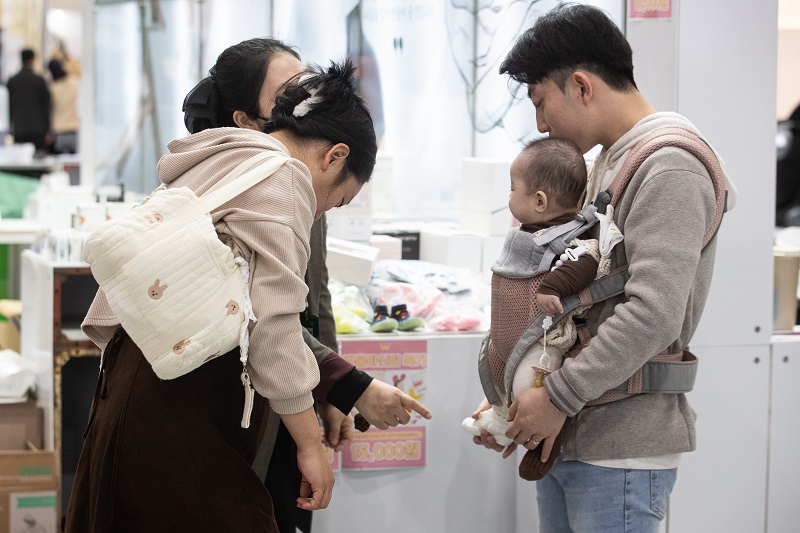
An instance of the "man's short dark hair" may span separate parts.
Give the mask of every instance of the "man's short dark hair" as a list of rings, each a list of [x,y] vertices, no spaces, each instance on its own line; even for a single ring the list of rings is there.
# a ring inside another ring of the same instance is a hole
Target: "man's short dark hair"
[[[632,50],[621,31],[605,12],[597,7],[579,4],[564,4],[553,9],[536,20],[533,26],[521,35],[500,66],[500,72],[521,83],[533,85],[547,79],[551,80],[564,92],[567,80],[575,70],[585,70],[598,76],[613,89],[620,91],[636,89],[633,73]]]
[[[23,63],[26,63],[32,61],[35,57],[35,51],[29,48],[26,48],[21,51],[21,59]]]
[[[549,137],[544,137],[533,140],[526,145],[521,154],[527,154],[528,158],[522,172],[527,194],[540,190],[548,194],[555,203],[561,207],[577,207],[585,191],[587,182],[587,173],[586,164],[580,149],[573,143],[564,139]]]

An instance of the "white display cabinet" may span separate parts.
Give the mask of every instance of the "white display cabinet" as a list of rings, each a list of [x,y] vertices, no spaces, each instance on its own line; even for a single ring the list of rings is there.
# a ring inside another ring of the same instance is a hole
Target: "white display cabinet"
[[[428,352],[426,375],[427,390],[424,398],[420,400],[434,415],[427,423],[427,457],[426,466],[391,470],[367,471],[342,470],[337,472],[332,501],[328,509],[314,513],[314,533],[336,533],[344,531],[380,531],[384,533],[405,533],[412,531],[446,533],[461,533],[469,531],[483,531],[495,533],[516,533],[517,456],[504,460],[496,453],[476,445],[460,425],[463,418],[471,414],[483,397],[477,371],[477,356],[483,334],[458,335],[442,334],[407,338],[427,338]],[[340,336],[341,341],[350,340],[345,336]]]
[[[800,487],[796,478],[800,472],[800,429],[797,423],[798,409],[800,399],[800,335],[774,335],[772,342],[770,416],[767,517],[766,531],[770,533],[781,533],[797,530],[800,523]]]

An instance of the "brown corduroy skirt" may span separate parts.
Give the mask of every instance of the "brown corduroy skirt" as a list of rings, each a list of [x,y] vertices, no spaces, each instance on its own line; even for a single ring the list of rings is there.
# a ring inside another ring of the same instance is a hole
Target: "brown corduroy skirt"
[[[91,411],[67,512],[66,533],[240,532],[277,533],[271,499],[264,485],[251,468],[257,449],[259,428],[265,400],[257,394],[249,430],[240,427],[245,394],[240,380],[241,366],[236,349],[177,379],[162,381],[156,376],[140,350],[120,328],[104,352],[101,374]]]

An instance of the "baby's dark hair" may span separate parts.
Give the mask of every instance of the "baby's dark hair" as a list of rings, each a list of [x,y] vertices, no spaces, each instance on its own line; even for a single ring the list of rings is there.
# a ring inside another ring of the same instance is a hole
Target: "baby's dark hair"
[[[526,145],[520,154],[527,154],[527,163],[524,167],[523,176],[527,193],[531,194],[538,190],[544,191],[559,207],[577,207],[586,188],[587,182],[587,173],[586,164],[580,149],[573,143],[564,139],[544,137],[533,140]]]
[[[287,83],[280,94],[276,96],[271,118],[265,121],[264,132],[286,131],[300,139],[319,139],[335,144],[344,142],[350,149],[342,175],[337,179],[337,183],[345,181],[349,174],[353,174],[359,183],[366,183],[370,178],[376,162],[377,144],[372,118],[363,99],[356,94],[355,79],[356,66],[349,58],[340,63],[332,62],[327,69],[315,66],[297,79]]]

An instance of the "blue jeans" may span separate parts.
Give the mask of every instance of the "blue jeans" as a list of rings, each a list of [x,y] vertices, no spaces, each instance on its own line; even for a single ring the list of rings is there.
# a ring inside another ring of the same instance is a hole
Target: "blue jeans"
[[[667,499],[673,488],[678,469],[656,470],[627,470],[601,467],[578,461],[564,461],[560,456],[548,474],[536,484],[540,527],[539,532],[545,533],[657,533],[667,508]]]

